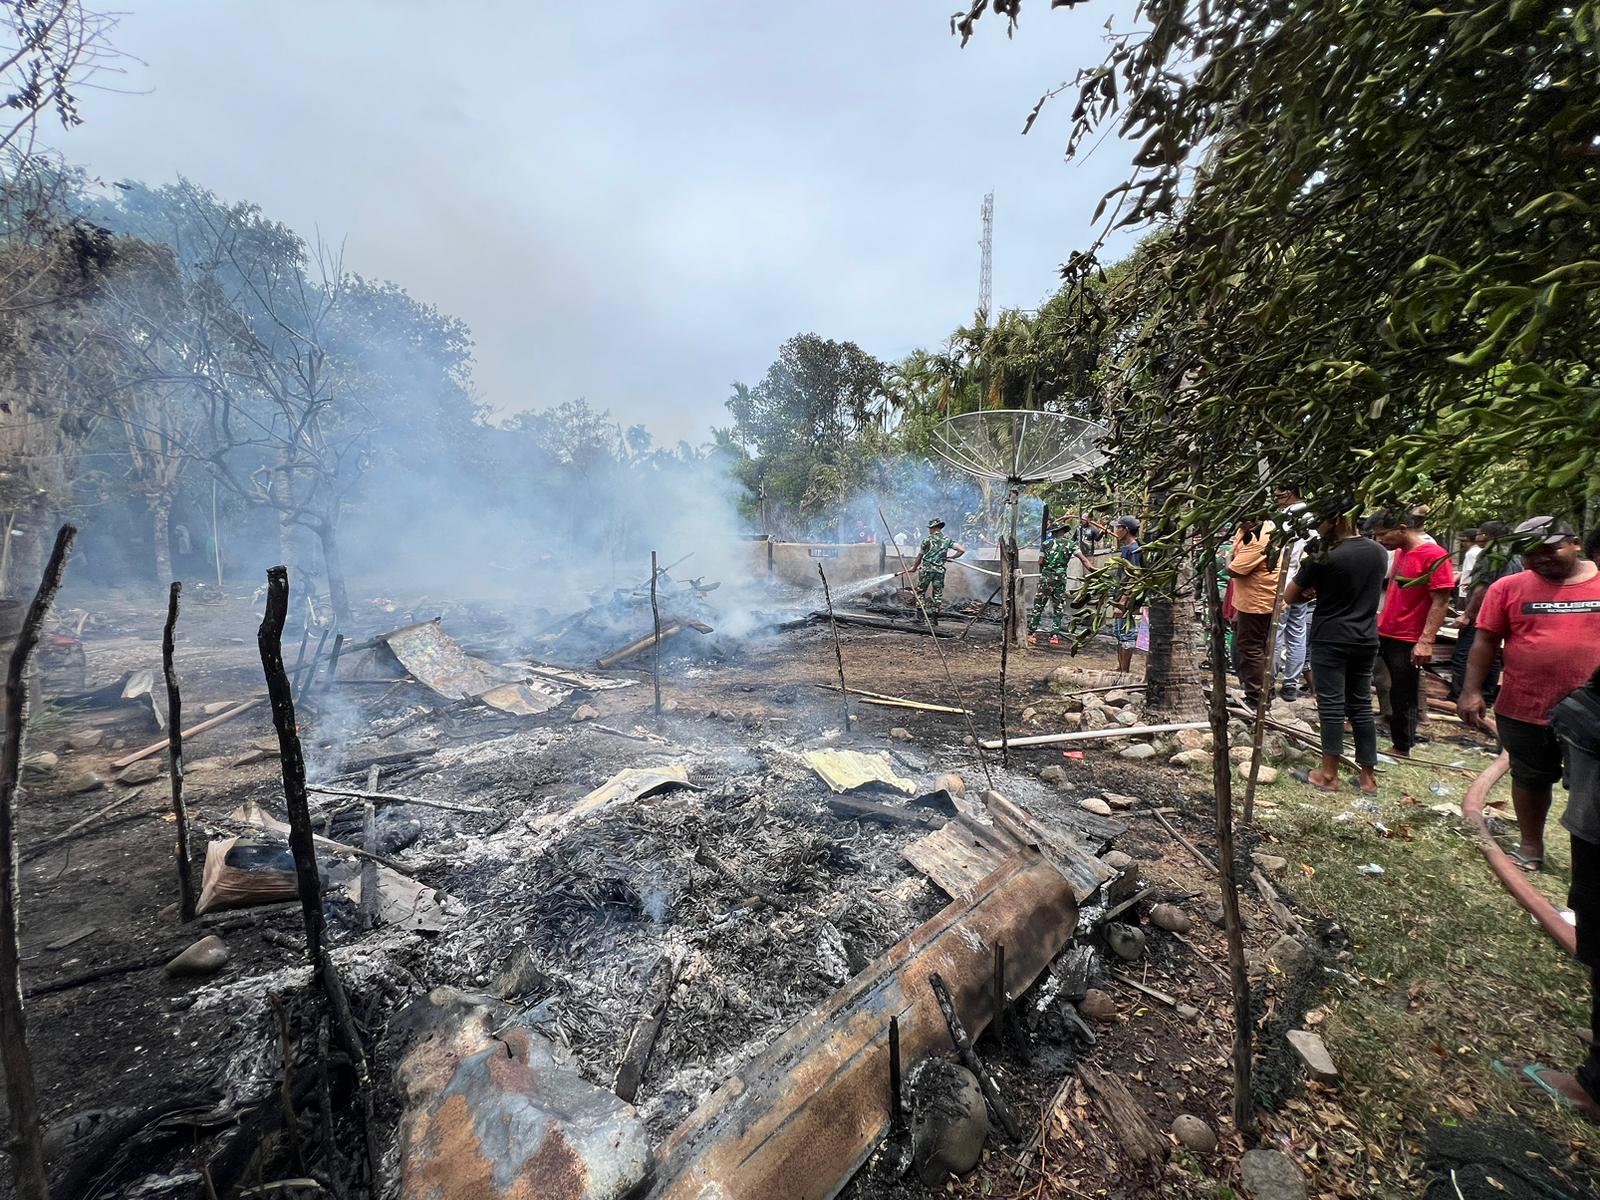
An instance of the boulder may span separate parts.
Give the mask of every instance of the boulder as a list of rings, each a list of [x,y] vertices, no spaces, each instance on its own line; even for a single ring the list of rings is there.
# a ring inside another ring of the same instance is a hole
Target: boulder
[[[1135,743],[1124,748],[1118,752],[1120,758],[1132,760],[1152,759],[1158,754],[1155,747],[1147,743]]]
[[[1078,730],[1083,727],[1084,716],[1083,712],[1067,712],[1062,714],[1056,719],[1062,731]]]
[[[1184,911],[1175,905],[1163,903],[1154,906],[1151,910],[1149,916],[1151,924],[1164,930],[1181,934],[1188,933],[1193,927],[1192,921]]]
[[[1102,861],[1109,867],[1118,871],[1122,871],[1134,865],[1135,861],[1132,856],[1120,850],[1113,849],[1106,852],[1102,857]]]
[[[1145,945],[1145,936],[1142,930],[1137,927],[1117,922],[1110,922],[1105,927],[1105,938],[1108,946],[1118,958],[1128,962],[1136,961],[1143,953]]]
[[[1127,810],[1135,807],[1140,803],[1139,798],[1132,796],[1108,791],[1104,793],[1104,799],[1115,809]]]
[[[1267,949],[1267,959],[1281,971],[1287,973],[1297,965],[1306,952],[1306,947],[1301,941],[1285,933]]]
[[[1078,801],[1078,807],[1083,810],[1101,816],[1112,816],[1112,807],[1099,797],[1086,797]]]
[[[63,786],[67,794],[79,794],[102,789],[105,785],[105,780],[93,771],[78,769],[70,773],[63,782]]]
[[[59,764],[59,756],[50,751],[40,751],[30,755],[23,761],[22,768],[24,773],[36,775],[46,774],[54,770]]]
[[[1288,859],[1259,850],[1252,853],[1251,857],[1253,862],[1267,874],[1273,876],[1281,876],[1286,873],[1288,866]]]
[[[1186,750],[1207,749],[1208,732],[1199,730],[1180,730],[1173,735],[1173,741],[1180,750]]]
[[[1138,713],[1128,708],[1124,708],[1116,713],[1113,719],[1116,724],[1127,727],[1131,727],[1139,724],[1141,719]]]
[[[653,1166],[649,1139],[632,1106],[583,1079],[562,1049],[524,1028],[505,1024],[505,1007],[488,998],[441,987],[408,1007],[391,1022],[391,1034],[409,1044],[396,1068],[405,1101],[400,1126],[400,1197],[405,1200],[471,1195],[477,1200],[515,1200],[536,1194],[543,1200],[619,1200],[639,1187]]]
[[[1068,781],[1067,774],[1063,766],[1057,765],[1051,765],[1043,768],[1039,773],[1039,778],[1044,782],[1059,787],[1066,785]]]
[[[178,978],[210,976],[220,970],[229,960],[230,954],[224,941],[218,935],[208,935],[195,942],[167,963],[164,970],[169,977]]]
[[[75,751],[86,751],[96,748],[104,741],[105,734],[103,729],[87,729],[74,732],[68,735],[67,744]]]
[[[1204,1120],[1191,1114],[1181,1114],[1174,1119],[1171,1128],[1172,1134],[1179,1142],[1192,1151],[1202,1154],[1214,1153],[1219,1144],[1217,1135]]]
[[[1023,709],[1021,715],[1021,719],[1025,722],[1031,722],[1038,714],[1038,710],[1034,707],[1030,706]]]
[[[1089,988],[1077,1005],[1079,1012],[1086,1017],[1101,1022],[1111,1022],[1117,1018],[1118,1008],[1113,998],[1104,991],[1094,988]]]
[[[1253,754],[1253,746],[1248,742],[1242,745],[1231,745],[1229,751],[1229,760],[1236,764],[1248,763]]]
[[[166,774],[166,769],[160,758],[141,758],[138,763],[129,763],[117,772],[117,782],[132,787],[136,784],[149,784],[156,781]]]
[[[1209,769],[1212,762],[1212,755],[1211,750],[1200,748],[1182,750],[1172,756],[1169,760],[1170,764],[1191,768]]]
[[[1278,777],[1278,770],[1263,763],[1257,767],[1257,779],[1259,785],[1269,785],[1275,783]],[[1236,764],[1236,773],[1241,780],[1248,780],[1250,773],[1250,763],[1248,757]]]
[[[1283,1152],[1271,1149],[1257,1148],[1245,1153],[1240,1164],[1241,1183],[1247,1200],[1305,1200],[1307,1193],[1306,1181],[1298,1166]]]
[[[921,1181],[930,1186],[941,1184],[952,1174],[962,1174],[977,1166],[989,1128],[984,1098],[976,1077],[964,1067],[948,1058],[929,1058],[914,1067],[907,1080],[910,1102],[910,1127],[913,1164]]]
[[[1293,1029],[1286,1034],[1286,1040],[1305,1065],[1310,1076],[1322,1083],[1332,1083],[1338,1079],[1338,1071],[1321,1037],[1313,1032]]]

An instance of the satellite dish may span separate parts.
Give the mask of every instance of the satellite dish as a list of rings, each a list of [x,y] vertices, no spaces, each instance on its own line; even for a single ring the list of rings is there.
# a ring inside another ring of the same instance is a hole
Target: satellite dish
[[[946,419],[932,433],[932,447],[940,457],[968,474],[1017,487],[1023,484],[1052,482],[1081,476],[1105,461],[1106,456],[1099,446],[1108,431],[1103,425],[1075,416],[1048,410],[977,410]]]

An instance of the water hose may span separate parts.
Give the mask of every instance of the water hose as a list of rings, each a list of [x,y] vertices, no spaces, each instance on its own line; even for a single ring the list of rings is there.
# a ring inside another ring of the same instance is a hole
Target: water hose
[[[1481,850],[1491,867],[1509,892],[1549,935],[1570,954],[1576,955],[1576,930],[1560,914],[1545,896],[1534,887],[1526,872],[1501,848],[1491,835],[1485,805],[1491,790],[1509,771],[1509,757],[1504,751],[1470,784],[1462,805],[1463,814],[1474,830]]]

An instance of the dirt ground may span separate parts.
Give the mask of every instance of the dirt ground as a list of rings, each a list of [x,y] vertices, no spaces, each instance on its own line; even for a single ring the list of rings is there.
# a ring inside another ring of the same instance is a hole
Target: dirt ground
[[[1146,927],[1149,951],[1127,976],[1198,1010],[1191,1018],[1116,978],[1099,980],[1118,1008],[1087,1047],[1037,1011],[1032,1062],[986,1038],[983,1050],[1037,1145],[1023,1154],[992,1141],[982,1166],[949,1188],[965,1196],[1229,1196],[1245,1144],[1228,1117],[1231,1012],[1214,876],[1156,820],[1155,809],[1214,861],[1209,779],[1165,764],[1129,761],[1092,742],[1075,758],[1049,746],[980,758],[969,737],[997,731],[999,646],[993,628],[979,625],[967,640],[940,643],[919,635],[847,628],[840,639],[850,686],[972,709],[972,725],[959,715],[857,705],[852,733],[843,737],[834,648],[825,627],[812,626],[662,663],[662,723],[655,723],[647,671],[618,671],[641,685],[587,696],[599,718],[574,724],[573,702],[526,722],[467,712],[379,738],[408,717],[407,701],[372,685],[339,687],[302,715],[301,732],[315,768],[406,745],[432,749],[432,756],[384,775],[379,786],[495,810],[491,817],[406,808],[421,835],[399,856],[464,907],[464,926],[447,934],[358,934],[334,921],[373,1039],[405,996],[441,984],[483,989],[519,949],[530,952],[561,1002],[544,1031],[569,1045],[590,1079],[606,1085],[650,966],[669,941],[686,946],[693,966],[679,985],[639,1100],[653,1136],[664,1136],[735,1067],[843,982],[817,967],[816,939],[825,924],[855,971],[943,906],[944,896],[899,856],[911,834],[828,815],[821,786],[792,760],[816,743],[887,749],[924,777],[948,771],[1044,807],[1115,792],[1135,799],[1114,846],[1136,859],[1148,903],[1177,903],[1194,918],[1187,936]],[[60,756],[54,769],[29,782],[21,813],[23,948],[30,1039],[47,1115],[57,1138],[89,1114],[218,1109],[273,1084],[282,997],[304,986],[297,911],[201,918],[228,943],[230,963],[210,980],[169,979],[158,967],[200,935],[174,915],[173,827],[165,775],[134,790],[116,781],[111,761],[155,738],[147,718],[40,710],[28,747]],[[1277,1110],[1267,1118],[1268,1144],[1285,1144],[1278,1122],[1305,1121],[1286,1099],[1338,1113],[1338,1090],[1304,1082],[1281,1033],[1325,1018],[1329,982],[1356,971],[1347,934],[1325,914],[1301,912],[1309,951],[1294,962],[1277,948],[1284,931],[1248,881],[1243,892],[1258,1025],[1257,1086]],[[189,740],[187,798],[200,828],[225,834],[226,814],[250,798],[281,817],[280,777],[266,705]],[[677,792],[594,835],[510,866],[492,851],[511,830],[564,809],[619,767],[682,761],[703,792]],[[254,604],[237,596],[185,611],[178,650],[187,714],[262,691]],[[1161,1169],[1136,1170],[1071,1070],[1077,1061],[1122,1081],[1163,1137],[1179,1113],[1202,1117],[1222,1138],[1213,1155],[1177,1148]],[[160,662],[158,602],[97,598],[84,636],[89,687]],[[86,1156],[110,1179],[168,1177],[137,1195],[197,1195],[202,1151],[120,1146],[124,1170],[103,1171],[113,1151],[88,1139],[62,1153],[56,1169],[82,1182]],[[1041,649],[1010,657],[1012,729],[1047,732],[1058,703],[1047,683],[1058,666],[1112,667],[1103,649],[1076,657]],[[693,869],[696,844],[741,863],[803,914],[766,923],[742,896]],[[1370,1195],[1368,1165],[1346,1139],[1353,1169],[1322,1173],[1312,1194]],[[847,1195],[923,1194],[868,1164]],[[60,843],[48,840],[117,799],[121,805]],[[1241,829],[1239,861],[1247,866],[1261,832]],[[74,750],[68,738],[101,727],[101,745]],[[1046,765],[1065,769],[1063,788],[1036,779]],[[82,975],[136,962],[140,967],[77,983]]]

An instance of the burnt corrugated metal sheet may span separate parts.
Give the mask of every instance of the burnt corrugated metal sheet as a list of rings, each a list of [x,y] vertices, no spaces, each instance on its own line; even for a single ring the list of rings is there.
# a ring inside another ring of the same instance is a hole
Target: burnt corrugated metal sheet
[[[511,675],[494,665],[468,655],[434,620],[410,626],[382,635],[380,639],[414,678],[447,699],[460,700],[481,695],[511,680]]]

